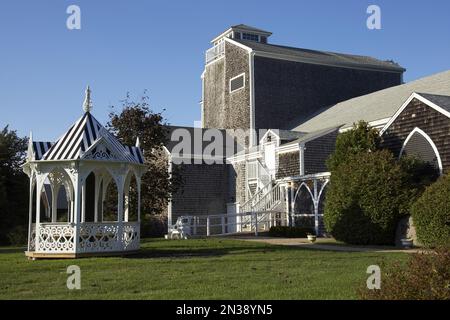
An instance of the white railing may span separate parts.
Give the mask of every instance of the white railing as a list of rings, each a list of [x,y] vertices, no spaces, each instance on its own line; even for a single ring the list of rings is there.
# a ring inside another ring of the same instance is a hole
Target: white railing
[[[258,158],[258,170],[259,179],[263,185],[267,185],[270,181],[271,182],[273,177],[272,176],[269,172],[265,165],[262,164]]]
[[[222,42],[207,50],[205,55],[206,61],[205,60],[206,64],[207,64],[219,58],[224,55],[225,51],[225,43],[223,40]]]
[[[250,212],[254,211],[252,209],[254,205],[259,202],[260,198],[267,193],[272,189],[273,185],[272,181],[268,183],[263,187],[259,190],[250,198],[240,206],[240,212]]]
[[[257,212],[265,211],[269,210],[273,210],[277,205],[282,203],[284,199],[284,193],[280,183],[277,183],[270,191],[261,196],[261,197],[257,203],[255,203],[252,207],[252,211]]]
[[[70,223],[40,223],[38,228],[34,225],[33,227],[35,236],[30,237],[31,241],[36,241],[36,245],[30,245],[30,249],[33,248],[35,252],[48,253],[71,253],[75,252],[75,225]]]
[[[284,199],[284,194],[283,189],[280,183],[278,183],[273,187],[271,182],[265,186],[261,189],[251,198],[240,207],[240,212],[257,212],[262,211],[273,210],[277,205],[282,203]]]
[[[244,213],[230,214],[224,214],[201,216],[183,216],[178,218],[176,224],[169,227],[168,238],[179,238],[184,239],[197,236],[213,236],[226,235],[247,232],[254,232],[256,236],[260,231],[268,231],[270,227],[284,224],[284,216],[278,212],[268,211],[263,212]]]
[[[121,224],[115,222],[107,223],[84,223],[80,225],[79,246],[79,252],[113,252],[135,250],[139,249],[140,233],[140,227],[138,222],[124,222]]]
[[[114,252],[138,250],[140,243],[140,222],[124,222],[121,224],[117,222],[108,222],[96,223],[86,222],[79,225],[78,243],[75,245],[75,237],[76,225],[72,223],[40,223],[38,230],[38,239],[36,239],[36,225],[32,224],[29,247],[29,251],[33,251],[39,253],[83,253],[106,252]]]

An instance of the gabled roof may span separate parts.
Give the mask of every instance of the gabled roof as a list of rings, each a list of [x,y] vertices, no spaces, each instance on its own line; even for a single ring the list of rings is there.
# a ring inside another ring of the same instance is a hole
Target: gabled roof
[[[262,54],[270,55],[274,58],[276,58],[299,61],[299,62],[320,64],[353,68],[360,68],[378,70],[385,70],[402,73],[406,70],[396,63],[389,61],[384,61],[374,58],[366,56],[314,50],[263,43],[249,40],[227,39],[228,41],[232,42],[234,41],[251,49],[257,53]]]
[[[414,92],[409,97],[397,110],[395,113],[383,127],[380,132],[381,135],[391,126],[403,111],[411,102],[414,99],[421,101],[425,104],[441,113],[450,118],[450,96],[438,95],[422,93],[418,93]]]
[[[440,95],[425,93],[418,92],[418,94],[435,104],[449,112],[450,112],[450,96],[444,95]]]
[[[337,126],[342,125],[344,129],[350,127],[361,119],[370,122],[380,120],[386,120],[384,123],[395,114],[398,109],[413,92],[424,92],[435,95],[450,95],[450,70],[448,70],[401,85],[396,86],[385,89],[369,94],[341,102],[332,106],[326,106],[317,112],[316,115],[303,122],[293,126],[295,131],[315,131],[332,126]]]
[[[106,140],[108,144],[112,145],[126,161],[143,164],[143,156],[139,147],[124,146],[116,137],[105,128],[92,116],[90,112],[86,112],[79,120],[75,122],[65,134],[42,155],[42,160],[76,160],[81,159],[84,153],[89,149],[95,145],[102,139]]]

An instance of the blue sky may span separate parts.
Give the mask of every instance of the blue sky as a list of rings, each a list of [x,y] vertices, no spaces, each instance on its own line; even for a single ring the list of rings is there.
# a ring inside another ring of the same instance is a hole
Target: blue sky
[[[259,1],[230,0],[226,1],[198,0],[193,1],[89,0],[84,1],[48,0],[35,1],[1,0],[0,5],[0,127],[8,124],[22,136],[28,135],[31,129],[35,138],[42,140],[55,140],[81,115],[84,90],[87,84],[91,85],[94,108],[93,113],[103,124],[108,118],[109,106],[118,104],[128,91],[137,97],[147,88],[154,111],[165,109],[164,115],[171,124],[190,125],[200,118],[199,102],[201,95],[200,75],[203,70],[204,52],[210,45],[208,41],[231,25],[244,23],[274,32],[271,43],[314,49],[368,55],[382,59],[393,59],[406,68],[405,82],[438,72],[450,69],[450,5],[450,1],[372,1],[358,0],[336,1],[287,1],[283,0]],[[367,8],[371,3],[380,6],[382,15],[382,30],[370,30],[366,28]],[[67,7],[73,3],[81,8],[81,30],[66,29]]]

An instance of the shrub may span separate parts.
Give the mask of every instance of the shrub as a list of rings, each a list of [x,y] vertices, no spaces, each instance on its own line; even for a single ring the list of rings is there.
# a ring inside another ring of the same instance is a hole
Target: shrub
[[[353,128],[338,135],[334,152],[327,161],[327,167],[331,171],[337,168],[340,164],[345,162],[350,156],[363,152],[371,152],[379,150],[381,140],[377,129],[369,126],[368,122],[360,121],[358,123],[353,125]]]
[[[410,175],[403,170],[400,164],[388,150],[372,152],[362,153],[349,156],[347,160],[342,163],[332,172],[330,184],[325,202],[324,222],[327,230],[338,240],[353,244],[394,244],[396,224],[401,216],[407,214],[413,193],[409,184]]]
[[[420,198],[413,204],[411,211],[419,242],[425,245],[432,246],[437,246],[441,245],[450,246],[450,240],[450,176],[446,176],[441,178],[433,184],[427,188]]]
[[[28,230],[26,226],[16,226],[9,232],[7,234],[8,244],[16,246],[23,245],[27,244],[27,238]]]
[[[152,238],[162,237],[167,233],[168,229],[167,220],[167,216],[161,215],[145,214],[141,222],[141,238],[147,237]]]
[[[274,226],[270,228],[269,232],[269,236],[276,237],[298,238],[304,238],[309,234],[315,234],[315,232],[313,228],[307,227],[299,227],[279,226]]]
[[[365,287],[358,290],[359,294],[362,299],[393,300],[450,300],[450,252],[449,248],[442,248],[430,253],[420,253],[412,254],[407,264],[394,263],[388,266],[381,264],[381,289],[377,290],[370,290]]]

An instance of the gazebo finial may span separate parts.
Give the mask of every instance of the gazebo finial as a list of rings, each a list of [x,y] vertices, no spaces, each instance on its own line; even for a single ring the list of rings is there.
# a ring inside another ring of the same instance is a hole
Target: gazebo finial
[[[85,99],[83,105],[83,110],[86,112],[90,112],[92,109],[92,104],[90,96],[91,92],[89,85],[88,85],[85,92]]]

